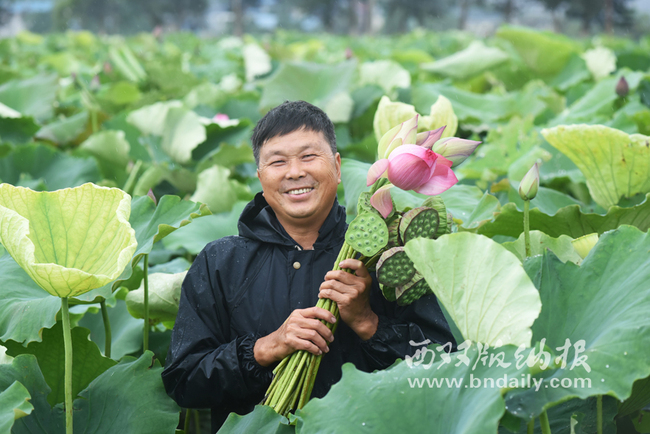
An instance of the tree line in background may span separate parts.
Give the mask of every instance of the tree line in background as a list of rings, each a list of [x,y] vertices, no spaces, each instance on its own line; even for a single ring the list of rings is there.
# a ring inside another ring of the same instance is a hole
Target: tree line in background
[[[220,1],[196,0],[55,0],[50,23],[51,30],[65,30],[73,26],[102,33],[128,33],[151,30],[159,26],[169,26],[185,30],[198,30],[205,27],[205,15],[211,2],[224,12],[229,13],[228,29],[219,29],[237,35],[257,30],[249,18],[250,12],[264,5],[276,14],[280,26],[284,28],[299,28],[300,20],[291,20],[292,12],[299,12],[301,17],[310,16],[317,18],[323,31],[337,33],[364,34],[373,32],[373,19],[377,11],[383,11],[384,23],[382,30],[387,33],[403,33],[414,25],[431,28],[445,20],[445,28],[455,27],[467,30],[470,11],[474,8],[502,13],[503,22],[510,22],[527,7],[536,2],[541,4],[551,13],[555,30],[560,32],[564,30],[562,24],[566,17],[580,20],[583,34],[589,34],[593,29],[604,30],[610,33],[616,28],[629,28],[634,19],[629,0],[461,0],[451,9],[448,0],[276,0],[275,3],[262,0],[224,0]],[[8,18],[11,5],[21,0],[0,0],[0,24]]]

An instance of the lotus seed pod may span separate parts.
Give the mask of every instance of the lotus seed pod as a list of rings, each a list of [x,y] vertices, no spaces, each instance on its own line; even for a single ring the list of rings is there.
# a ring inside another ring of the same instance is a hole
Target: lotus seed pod
[[[402,241],[405,245],[409,241],[416,238],[422,238],[435,239],[439,225],[439,218],[438,213],[435,209],[423,207],[419,207],[406,212],[402,217],[399,227],[399,233]]]
[[[449,234],[453,232],[452,231],[453,215],[451,213],[447,213],[447,232],[445,232]]]
[[[450,227],[448,227],[448,213],[444,212],[445,213],[439,213],[439,223],[437,232],[435,237],[436,239],[445,234],[451,233],[450,232]]]
[[[395,288],[380,284],[380,287],[383,294],[385,298],[389,301],[394,302],[396,301]]]
[[[370,200],[372,196],[370,192],[362,192],[359,197],[357,204],[357,215],[364,213],[370,212],[375,214],[380,215],[378,211],[371,205]]]
[[[434,196],[427,198],[421,206],[426,207],[432,208],[438,211],[439,219],[439,224],[437,233],[435,239],[445,234],[451,233],[451,222],[452,224],[451,214],[447,210],[445,205],[443,199],[438,196]]]
[[[380,258],[377,264],[377,279],[381,284],[393,287],[403,286],[409,282],[414,276],[416,271],[414,265],[410,259],[406,254],[403,247],[399,246],[385,251]]]
[[[394,218],[390,219],[388,223],[388,229],[389,237],[388,235],[389,240],[386,247],[389,248],[395,247],[401,245],[399,237],[399,226],[402,216],[397,213]]]
[[[395,295],[398,305],[403,306],[409,305],[423,296],[432,292],[425,279],[417,273],[412,280],[402,287],[395,288]]]
[[[388,229],[385,222],[381,216],[376,213],[365,212],[360,214],[351,222],[345,235],[346,242],[356,251],[367,257],[371,257],[383,249],[388,244]]]

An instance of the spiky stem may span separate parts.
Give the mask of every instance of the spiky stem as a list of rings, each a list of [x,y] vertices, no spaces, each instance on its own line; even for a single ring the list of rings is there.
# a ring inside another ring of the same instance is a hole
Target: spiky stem
[[[73,434],[73,410],[72,387],[72,368],[73,356],[69,313],[68,304],[68,298],[61,298],[62,307],[61,310],[62,315],[65,362],[64,375],[65,408],[66,426],[66,434]]]
[[[149,317],[148,280],[148,254],[144,254],[144,263],[143,267],[144,275],[144,322],[143,341],[143,351],[147,351],[149,342]]]
[[[602,428],[603,420],[602,398],[602,395],[598,395],[597,398],[597,434],[602,434],[603,432]]]
[[[531,257],[530,236],[530,231],[529,224],[530,226],[529,215],[530,200],[524,200],[524,227],[525,245],[525,249],[526,257]]]
[[[540,415],[539,417],[542,434],[551,434],[551,430],[549,421],[548,416],[546,411],[543,411]]]
[[[111,329],[110,321],[105,301],[103,298],[100,303],[105,332],[105,348],[104,355],[109,358],[111,357],[112,334]]]

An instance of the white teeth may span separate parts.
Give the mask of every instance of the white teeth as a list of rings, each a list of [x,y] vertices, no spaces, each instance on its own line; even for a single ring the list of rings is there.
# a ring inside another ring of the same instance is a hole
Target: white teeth
[[[291,190],[286,193],[290,194],[301,194],[306,193],[312,190],[312,188],[303,188],[301,189]]]

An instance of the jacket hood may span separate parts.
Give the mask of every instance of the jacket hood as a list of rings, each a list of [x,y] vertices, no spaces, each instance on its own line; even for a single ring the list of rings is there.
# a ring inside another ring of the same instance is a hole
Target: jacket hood
[[[294,247],[298,245],[285,230],[278,220],[275,214],[260,191],[255,197],[244,209],[239,219],[238,225],[239,235],[243,237],[258,241]],[[324,249],[341,245],[345,236],[345,231],[347,227],[345,208],[339,204],[336,197],[333,206],[319,231],[319,235],[314,245],[314,249]]]

